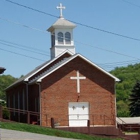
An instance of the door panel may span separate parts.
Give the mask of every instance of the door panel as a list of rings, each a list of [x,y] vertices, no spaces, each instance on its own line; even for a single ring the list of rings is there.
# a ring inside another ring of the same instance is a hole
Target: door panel
[[[69,103],[69,126],[87,126],[87,121],[89,118],[89,106],[88,102],[73,102]]]

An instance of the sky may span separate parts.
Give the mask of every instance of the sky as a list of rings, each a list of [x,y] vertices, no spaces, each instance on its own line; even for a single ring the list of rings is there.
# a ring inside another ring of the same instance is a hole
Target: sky
[[[113,70],[114,68],[134,64],[140,62],[140,0],[72,0],[14,0],[0,0],[0,67],[7,68],[3,75],[10,75],[14,77],[18,78],[22,75],[26,74],[38,66],[46,61],[50,60],[50,49],[51,45],[50,34],[47,30],[58,18],[60,13],[56,7],[61,3],[67,8],[63,12],[64,18],[73,22],[76,23],[76,27],[74,30],[74,41],[76,52],[82,54],[82,55],[107,71]]]

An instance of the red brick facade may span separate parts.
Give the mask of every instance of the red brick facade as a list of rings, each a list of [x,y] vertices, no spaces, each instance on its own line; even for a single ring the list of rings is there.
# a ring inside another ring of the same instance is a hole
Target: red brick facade
[[[73,59],[52,73],[48,75],[39,83],[36,82],[32,83],[22,81],[7,89],[7,103],[8,107],[24,110],[37,112],[40,114],[40,118],[36,117],[37,116],[30,115],[30,123],[40,120],[40,125],[45,126],[51,126],[51,118],[54,118],[55,123],[61,126],[69,126],[69,113],[68,111],[69,103],[74,102],[88,102],[89,106],[89,119],[91,125],[115,125],[116,121],[115,120],[116,111],[115,98],[115,79],[102,71],[97,67],[92,65],[85,60],[78,56]],[[11,115],[11,119],[17,121],[24,122],[28,122],[28,117],[27,113],[14,113],[14,111]],[[77,93],[77,85],[76,81],[69,78],[75,76],[77,71],[79,71],[80,75],[86,77],[86,79],[80,81],[80,93]],[[51,67],[50,65],[43,69],[38,72],[39,75],[44,71]],[[60,60],[69,55],[65,54],[59,58]],[[36,74],[29,78],[32,79],[37,76],[37,72]],[[52,62],[55,64],[56,62]]]
[[[75,59],[59,69],[47,77],[43,79],[42,83],[41,84],[41,111],[42,113],[47,115],[47,118],[46,116],[42,116],[41,121],[42,119],[42,125],[45,126],[50,126],[50,118],[53,117],[56,121],[58,123],[63,126],[67,125],[68,127],[68,103],[71,102],[89,102],[89,111],[91,123],[93,125],[100,125],[107,124],[105,125],[115,124],[115,91],[114,87],[115,83],[114,79],[111,78],[105,74],[89,64],[85,61],[80,58],[75,58]],[[85,80],[81,80],[80,89],[81,90],[80,94],[77,93],[76,80],[71,80],[70,77],[72,76],[76,76],[76,72],[78,69],[81,75],[81,76],[85,76],[87,78]],[[111,122],[113,118],[114,122]]]

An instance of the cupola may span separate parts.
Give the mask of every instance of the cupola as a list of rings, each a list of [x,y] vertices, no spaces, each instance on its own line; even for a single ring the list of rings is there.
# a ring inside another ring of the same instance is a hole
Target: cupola
[[[49,31],[51,34],[51,46],[50,50],[51,54],[51,59],[55,58],[56,57],[63,52],[67,50],[68,50],[74,54],[75,54],[75,49],[73,35],[73,30],[76,26],[75,24],[63,18],[62,11],[62,10],[66,8],[60,3],[60,5],[56,7],[58,8],[56,9],[60,9],[60,16],[58,20],[46,31]]]

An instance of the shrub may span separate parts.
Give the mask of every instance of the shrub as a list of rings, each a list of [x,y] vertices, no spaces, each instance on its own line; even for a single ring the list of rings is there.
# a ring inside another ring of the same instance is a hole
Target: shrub
[[[10,113],[8,109],[6,108],[8,107],[3,107],[3,111],[2,109],[3,115],[4,120],[5,119],[9,119],[10,117]]]

